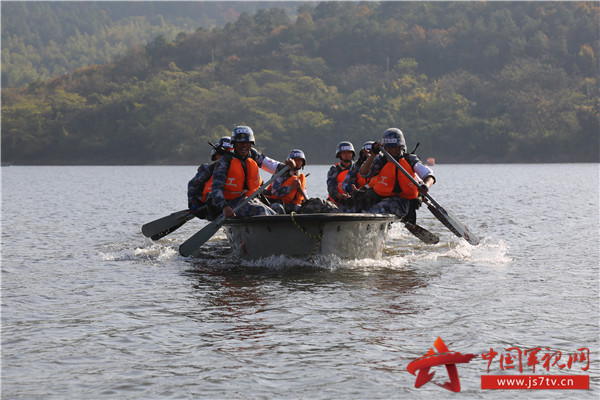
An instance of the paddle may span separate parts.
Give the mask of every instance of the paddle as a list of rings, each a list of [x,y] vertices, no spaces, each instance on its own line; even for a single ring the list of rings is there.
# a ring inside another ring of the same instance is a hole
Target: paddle
[[[404,225],[407,229],[410,232],[416,237],[426,244],[437,244],[439,241],[439,237],[433,233],[422,227],[416,224],[410,222],[404,221]]]
[[[226,220],[225,214],[221,214],[218,218],[211,222],[183,243],[179,246],[179,252],[182,256],[187,257],[191,255],[195,252],[218,231]],[[287,165],[275,174],[269,180],[232,210],[236,212],[239,210],[259,195],[265,189],[278,177],[282,175],[288,171],[291,168]]]
[[[180,227],[188,221],[194,218],[194,215],[190,213],[188,209],[185,209],[171,214],[151,222],[147,223],[142,226],[142,232],[144,236],[149,237],[153,240],[157,240],[171,233]]]
[[[194,215],[190,213],[188,209],[176,212],[164,217],[148,223],[142,226],[142,232],[144,236],[149,237],[153,240],[158,240],[176,230],[187,222],[195,217]],[[221,148],[217,147],[210,142],[208,142],[210,146],[221,154],[224,154]],[[197,210],[202,210],[208,206],[204,205]]]
[[[304,198],[304,201],[306,201],[310,198],[307,197],[307,194],[305,190],[300,186],[299,191],[300,189],[300,192]],[[306,175],[305,173],[305,178],[307,178],[310,174],[311,173],[307,173]]]
[[[446,210],[434,200],[429,193],[424,193],[424,199],[430,212],[451,231],[457,236],[463,238],[472,245],[479,245],[479,238],[474,234],[450,212]],[[398,169],[415,185],[419,187],[419,184],[412,175],[407,172],[383,147],[381,150],[386,157],[395,164]]]
[[[299,187],[299,190],[304,199],[304,201],[308,200],[307,194],[306,194],[305,190],[301,187]]]

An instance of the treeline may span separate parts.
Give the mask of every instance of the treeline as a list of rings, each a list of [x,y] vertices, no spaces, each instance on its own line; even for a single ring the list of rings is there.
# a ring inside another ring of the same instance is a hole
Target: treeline
[[[242,12],[253,12],[268,5],[278,4],[288,12],[294,12],[299,2],[278,3],[274,2],[219,2],[125,1],[104,1],[98,2],[76,1],[14,1],[2,3],[2,87],[19,87],[36,81],[45,80],[93,64],[106,64],[135,45],[144,45],[159,35],[173,41],[179,33],[192,33],[199,27],[210,28],[224,25],[228,22],[235,22]]]
[[[228,134],[237,123],[253,127],[260,150],[282,159],[292,147],[305,150],[310,163],[332,163],[337,142],[350,139],[356,146],[379,137],[385,128],[396,126],[404,132],[411,148],[420,141],[419,155],[436,157],[437,162],[550,162],[599,161],[599,4],[593,2],[326,2],[299,6],[294,20],[282,9],[259,10],[253,15],[243,12],[233,24],[178,35],[172,41],[161,35],[147,45],[130,47],[125,54],[106,64],[87,67],[20,89],[2,89],[2,161],[16,163],[95,163],[144,164],[163,163],[194,164],[208,160],[207,142]]]

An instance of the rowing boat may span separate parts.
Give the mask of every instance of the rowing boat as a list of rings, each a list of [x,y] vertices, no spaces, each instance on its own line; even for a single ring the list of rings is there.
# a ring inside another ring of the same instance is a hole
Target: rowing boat
[[[226,220],[222,225],[234,254],[240,258],[253,259],[283,255],[300,258],[311,258],[315,255],[333,255],[343,259],[376,259],[381,258],[390,225],[396,217],[392,215],[345,213],[325,213],[321,214],[294,214],[246,217]]]

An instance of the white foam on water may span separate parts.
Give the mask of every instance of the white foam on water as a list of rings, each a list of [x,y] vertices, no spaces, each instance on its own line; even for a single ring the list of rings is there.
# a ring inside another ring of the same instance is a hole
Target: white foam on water
[[[454,259],[467,261],[479,264],[504,265],[511,263],[513,260],[508,254],[510,249],[504,240],[495,238],[486,237],[481,240],[479,245],[473,246],[463,240],[459,240],[456,245],[452,246],[444,253],[439,256],[454,258]]]
[[[167,243],[146,242],[142,247],[137,247],[131,243],[126,243],[109,245],[105,251],[99,252],[100,258],[105,261],[136,261],[140,260],[159,261],[167,261],[176,259],[181,257],[178,252],[177,249]]]
[[[283,255],[278,255],[252,260],[241,260],[241,265],[245,267],[256,268],[266,268],[274,270],[282,270],[300,267],[313,268],[317,268],[330,271],[334,271],[340,269],[366,270],[381,269],[403,269],[408,263],[408,258],[400,256],[384,257],[380,259],[356,259],[350,260],[342,259],[334,255],[316,255],[311,259],[290,257]]]
[[[392,254],[408,262],[419,260],[429,260],[433,261],[443,258],[449,258],[461,261],[471,262],[479,264],[504,265],[511,263],[513,259],[509,254],[509,247],[505,240],[495,237],[484,237],[477,246],[472,246],[464,239],[451,235],[446,232],[434,232],[440,236],[440,242],[434,245],[430,245],[420,242],[400,224],[394,224],[390,230],[389,235],[384,252],[384,258]]]
[[[255,267],[273,269],[284,269],[292,267],[304,266],[307,267],[315,265],[306,259],[291,257],[283,255],[279,255],[277,256],[271,256],[263,258],[252,260],[241,260],[241,265],[247,267]]]
[[[253,260],[243,260],[232,255],[226,237],[213,238],[203,246],[198,256],[190,258],[192,262],[215,264],[233,264],[251,268],[265,268],[273,270],[285,270],[299,267],[316,268],[333,271],[338,269],[367,270],[387,269],[401,270],[414,263],[426,261],[434,262],[443,259],[451,259],[463,262],[500,266],[510,264],[513,260],[509,255],[509,247],[504,240],[492,237],[483,237],[479,246],[472,246],[462,239],[449,234],[441,234],[440,243],[433,245],[426,244],[418,240],[400,224],[394,224],[389,232],[381,259],[363,259],[347,260],[331,255],[315,255],[312,259],[291,257],[282,255]],[[132,261],[158,263],[186,260],[178,252],[179,240],[163,240],[156,242],[146,238],[142,244],[129,242],[107,245],[99,255],[103,261]]]
[[[155,259],[159,261],[173,260],[180,257],[179,253],[174,247],[170,246],[165,246],[156,244],[148,248],[139,248],[135,250],[135,257],[141,257],[143,256]]]

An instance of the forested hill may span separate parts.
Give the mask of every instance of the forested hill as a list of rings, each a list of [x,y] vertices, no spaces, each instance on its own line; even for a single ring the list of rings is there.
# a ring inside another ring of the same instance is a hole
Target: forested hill
[[[208,142],[229,134],[236,124],[247,124],[254,129],[259,149],[281,160],[293,147],[304,150],[310,163],[332,163],[337,142],[350,139],[358,148],[366,140],[379,138],[386,127],[399,127],[405,134],[410,150],[420,141],[418,155],[435,157],[437,162],[599,162],[599,47],[600,5],[596,2],[325,2],[300,5],[294,18],[278,7],[241,14],[237,20],[218,27],[177,34],[173,41],[161,36],[144,46],[131,46],[123,55],[106,64],[90,66],[18,89],[2,89],[2,161],[11,163],[122,164],[196,164],[208,160]]]
[[[278,6],[293,15],[300,2],[259,2],[237,1],[216,2],[190,1],[182,2],[164,1],[5,1],[0,4],[2,15],[2,87],[18,87],[35,81],[47,79],[88,65],[108,63],[134,45],[144,45],[159,36],[173,41],[178,34],[194,32],[199,26],[208,29],[224,25],[228,22],[235,22],[242,12],[253,13],[260,9]]]

